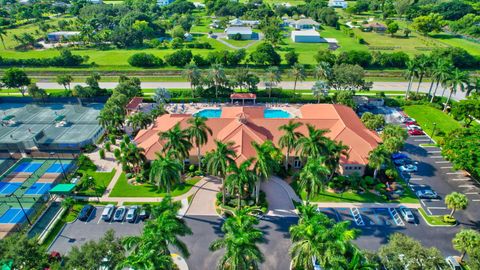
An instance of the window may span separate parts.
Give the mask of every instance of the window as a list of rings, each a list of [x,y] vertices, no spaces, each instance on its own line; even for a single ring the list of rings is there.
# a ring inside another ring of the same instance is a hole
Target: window
[[[293,163],[294,168],[300,168],[301,166],[301,162],[297,157],[294,161],[294,165]]]
[[[188,159],[186,159],[183,161],[184,165],[185,166],[191,165],[190,164],[190,160]]]

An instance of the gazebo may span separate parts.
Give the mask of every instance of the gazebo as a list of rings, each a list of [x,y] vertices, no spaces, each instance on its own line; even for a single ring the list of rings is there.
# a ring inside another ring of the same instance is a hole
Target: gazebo
[[[233,104],[235,100],[241,100],[243,105],[245,104],[245,100],[252,100],[254,105],[256,101],[256,94],[250,93],[234,93],[230,95],[231,103]]]

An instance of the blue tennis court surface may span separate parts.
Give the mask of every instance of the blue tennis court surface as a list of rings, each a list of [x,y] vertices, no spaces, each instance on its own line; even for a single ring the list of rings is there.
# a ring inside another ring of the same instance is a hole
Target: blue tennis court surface
[[[48,183],[34,183],[25,193],[25,195],[38,195],[45,194],[52,188],[52,184]]]
[[[4,195],[7,194],[7,195],[12,193],[16,191],[21,185],[21,183],[12,183],[0,182],[0,194]]]
[[[62,173],[63,171],[68,172],[68,171],[70,168],[71,164],[69,161],[65,162],[61,161],[63,162],[61,164],[57,162],[57,163],[52,164],[46,171],[46,173]],[[63,170],[62,168],[63,166]]]
[[[36,162],[33,161],[29,162],[24,162],[20,164],[15,168],[13,172],[19,173],[22,172],[32,173],[36,171],[39,167],[40,168],[43,163],[44,162]]]
[[[0,217],[0,224],[6,224],[10,223],[13,224],[18,223],[22,223],[26,220],[25,216],[23,212],[20,208],[11,208],[5,212],[5,214]],[[29,215],[31,211],[31,208],[25,208],[25,212]]]

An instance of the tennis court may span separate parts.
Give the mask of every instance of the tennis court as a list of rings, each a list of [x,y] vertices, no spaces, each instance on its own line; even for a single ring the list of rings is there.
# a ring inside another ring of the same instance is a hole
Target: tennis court
[[[25,195],[42,195],[48,193],[48,192],[53,186],[52,184],[48,183],[34,183],[25,193]]]
[[[68,161],[61,161],[61,163],[57,161],[57,162],[51,165],[46,171],[46,173],[62,173],[63,171],[68,172],[71,167],[71,161],[67,160]]]
[[[7,195],[11,194],[17,190],[21,185],[21,183],[12,183],[0,182],[0,195]]]
[[[42,166],[43,162],[37,161],[27,161],[29,162],[24,162],[20,164],[15,168],[13,172],[18,173],[24,172],[29,173],[33,173],[37,170]]]
[[[9,208],[0,218],[0,224],[13,224],[22,223],[27,220],[21,208]],[[24,208],[25,212],[29,215],[31,211],[31,208]]]

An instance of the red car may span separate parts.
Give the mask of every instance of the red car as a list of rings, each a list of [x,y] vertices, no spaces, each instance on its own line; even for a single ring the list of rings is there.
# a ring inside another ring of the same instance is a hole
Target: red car
[[[413,130],[408,130],[408,133],[411,135],[424,135],[426,134],[422,131],[417,129],[411,129]]]
[[[417,122],[413,121],[406,121],[405,123],[407,126],[412,125],[418,125]]]

